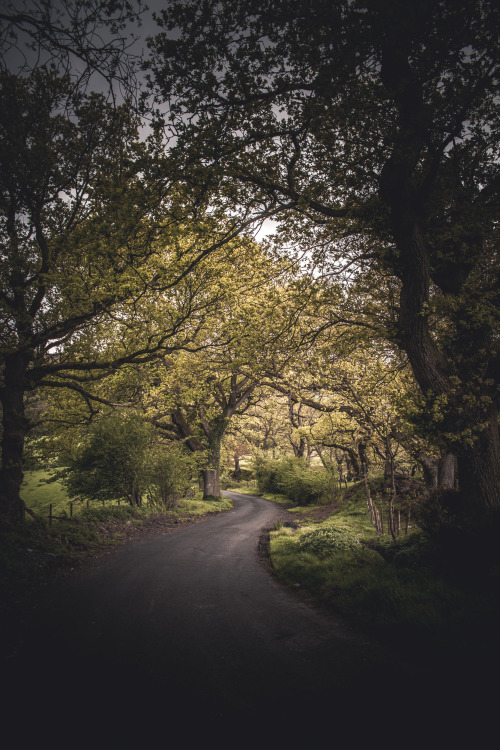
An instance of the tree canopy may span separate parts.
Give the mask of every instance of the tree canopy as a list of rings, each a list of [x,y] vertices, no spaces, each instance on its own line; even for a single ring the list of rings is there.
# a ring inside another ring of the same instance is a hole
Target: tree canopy
[[[157,99],[166,101],[175,126],[177,157],[188,172],[195,160],[204,165],[199,186],[210,184],[230,202],[234,212],[251,207],[281,220],[283,241],[311,249],[313,256],[334,274],[347,265],[357,274],[388,275],[396,281],[398,295],[390,339],[405,352],[430,410],[439,401],[442,434],[458,457],[461,488],[479,509],[499,507],[500,447],[498,432],[498,262],[499,4],[485,0],[470,0],[414,3],[379,0],[322,2],[191,2],[173,2],[161,15],[162,32],[153,39],[151,65]]]
[[[158,32],[151,37],[140,89],[130,46],[144,4],[125,1],[32,2],[21,13],[8,1],[0,14],[0,397],[3,415],[1,507],[11,513],[18,503],[25,436],[35,423],[91,422],[116,405],[131,407],[157,428],[205,457],[204,471],[218,473],[222,444],[231,424],[247,442],[292,451],[298,458],[318,455],[359,477],[366,475],[368,449],[394,474],[398,455],[421,464],[429,487],[452,480],[478,519],[500,508],[499,351],[499,53],[500,9],[494,0],[328,0],[221,0],[171,0],[157,16]],[[257,242],[264,221],[272,220],[275,232]],[[106,82],[105,91],[94,91],[97,73]]]

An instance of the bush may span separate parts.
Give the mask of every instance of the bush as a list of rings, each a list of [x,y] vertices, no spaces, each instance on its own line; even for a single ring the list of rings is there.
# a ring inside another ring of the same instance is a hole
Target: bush
[[[260,492],[279,493],[277,482],[277,468],[280,461],[273,459],[267,459],[259,455],[254,458],[254,472],[258,490]]]
[[[258,455],[254,463],[255,476],[259,492],[265,492],[282,494],[296,504],[305,505],[321,503],[335,496],[337,487],[335,475],[322,468],[315,469],[308,467],[302,459],[290,457],[278,460],[270,460]]]
[[[377,551],[387,562],[391,563],[397,567],[402,567],[418,569],[432,564],[435,558],[436,552],[435,546],[431,539],[424,533],[420,532],[416,532],[395,540],[380,537],[370,540],[369,546]]]
[[[93,500],[126,500],[134,507],[140,506],[145,495],[150,506],[164,510],[173,508],[189,488],[195,468],[193,457],[180,447],[160,444],[152,426],[141,415],[116,412],[102,418],[90,427],[84,437],[82,444],[71,459],[67,468],[61,473],[69,493]]]
[[[78,495],[91,499],[108,500],[121,499],[129,501],[132,505],[140,504],[143,485],[143,474],[144,454],[152,440],[153,428],[139,415],[121,413],[117,412],[102,418],[89,428],[82,444],[76,454],[68,464],[65,481],[69,494],[74,496]]]
[[[326,555],[339,550],[353,550],[359,548],[360,544],[357,535],[350,530],[343,527],[327,526],[322,526],[319,528],[301,535],[299,542],[299,550],[302,552],[311,553],[319,556]]]
[[[145,464],[144,476],[147,489],[148,502],[151,506],[166,509],[171,509],[175,507],[181,497],[185,496],[191,485],[191,481],[196,469],[195,459],[177,446],[169,449],[158,446],[149,451]]]

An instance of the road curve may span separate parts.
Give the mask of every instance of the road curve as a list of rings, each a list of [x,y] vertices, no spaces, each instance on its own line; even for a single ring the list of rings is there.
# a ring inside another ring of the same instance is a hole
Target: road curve
[[[32,718],[22,723],[23,730],[46,725],[61,732],[65,722],[78,725],[80,732],[131,736],[132,731],[181,731],[184,738],[199,731],[218,737],[236,731],[271,736],[296,738],[301,730],[310,735],[313,726],[334,726],[336,737],[352,737],[365,730],[369,734],[386,725],[389,706],[392,722],[419,693],[418,679],[380,649],[354,635],[339,622],[313,608],[275,581],[258,558],[258,541],[264,530],[271,527],[281,512],[277,506],[259,497],[229,493],[235,508],[167,534],[126,545],[56,585],[48,592],[46,604],[38,614],[24,648],[10,661],[8,677],[12,701],[8,713]]]

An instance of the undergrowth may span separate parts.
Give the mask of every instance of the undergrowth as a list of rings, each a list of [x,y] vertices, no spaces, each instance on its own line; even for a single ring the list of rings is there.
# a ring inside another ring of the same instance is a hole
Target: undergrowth
[[[377,537],[368,517],[363,491],[361,486],[324,521],[314,522],[307,513],[296,514],[298,528],[294,529],[290,525],[280,524],[270,533],[270,552],[275,573],[284,583],[305,592],[319,603],[340,615],[355,626],[420,659],[434,659],[448,654],[464,658],[464,653],[475,659],[489,657],[500,622],[499,569],[494,568],[478,570],[470,563],[468,567],[470,575],[457,576],[450,550],[437,543],[432,537],[416,527],[395,541],[387,535]],[[468,551],[461,549],[461,568]]]

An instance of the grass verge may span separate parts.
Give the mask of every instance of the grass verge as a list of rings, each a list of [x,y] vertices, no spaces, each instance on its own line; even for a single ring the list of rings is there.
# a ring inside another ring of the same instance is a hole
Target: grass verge
[[[273,569],[282,583],[304,592],[322,606],[339,615],[356,627],[420,662],[455,659],[476,661],[498,657],[497,634],[500,623],[500,569],[494,566],[487,569],[477,567],[471,550],[460,549],[460,564],[452,559],[450,550],[438,545],[417,528],[394,542],[389,536],[377,536],[368,518],[362,485],[349,493],[350,498],[333,509],[326,519],[318,520],[320,508],[292,508],[298,529],[279,522],[270,535],[270,552]]]

